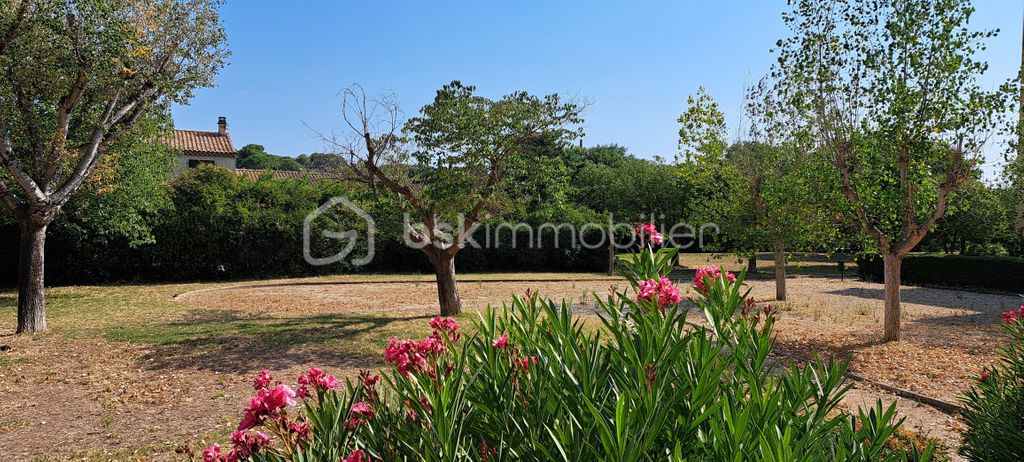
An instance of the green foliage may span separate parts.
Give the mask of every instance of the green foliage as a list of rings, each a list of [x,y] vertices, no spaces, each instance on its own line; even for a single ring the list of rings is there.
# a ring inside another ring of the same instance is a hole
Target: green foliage
[[[627,279],[632,287],[637,287],[642,281],[657,280],[662,276],[671,273],[675,266],[678,254],[678,249],[668,248],[662,248],[655,251],[643,251],[635,255],[617,256],[622,265],[619,265],[621,275]]]
[[[677,120],[681,126],[679,130],[679,148],[680,154],[685,160],[689,160],[696,156],[702,156],[719,157],[723,155],[728,145],[725,118],[716,101],[707,94],[705,88],[700,86],[696,96],[690,94],[688,98],[686,111],[681,114]]]
[[[148,117],[135,126],[131,132],[111,148],[96,172],[84,186],[80,195],[73,198],[63,210],[65,220],[59,221],[53,231],[75,239],[69,246],[74,247],[94,245],[97,249],[123,241],[133,248],[153,242],[152,228],[154,216],[167,211],[170,205],[166,185],[170,180],[175,153],[162,143],[149,141],[155,139],[165,128],[166,113]]]
[[[1018,233],[1014,230],[1015,220],[1015,207],[1013,191],[1007,188],[987,185],[979,180],[980,172],[977,172],[975,177],[968,180],[961,189],[952,195],[948,212],[937,224],[935,228],[922,243],[921,248],[927,251],[942,251],[964,255],[1001,256],[1013,249],[1017,254]]]
[[[994,90],[985,90],[977,79],[989,66],[976,57],[996,31],[976,31],[967,26],[974,10],[969,1],[890,0],[867,2],[848,0],[814,0],[797,2],[783,16],[793,35],[777,42],[778,62],[771,74],[778,121],[773,130],[807,134],[818,141],[842,179],[842,191],[856,211],[860,224],[881,252],[903,255],[910,251],[943,214],[947,197],[969,174],[991,130],[1004,118],[1014,88],[1013,81]]]
[[[1022,307],[1015,318],[1004,323],[1003,330],[1009,336],[1007,344],[999,349],[1000,363],[985,370],[979,378],[978,383],[960,398],[967,410],[961,414],[968,428],[964,435],[960,453],[974,461],[1018,461],[1024,459],[1024,307]]]
[[[261,169],[291,171],[298,171],[305,170],[304,165],[294,158],[283,156],[279,156],[267,153],[262,145],[254,144],[249,144],[240,148],[237,154],[236,160],[238,168]]]
[[[173,212],[168,186],[175,154],[162,143],[149,142],[166,126],[164,114],[147,114],[130,132],[111,147],[94,174],[62,209],[60,216],[48,229],[47,282],[51,283],[104,281],[129,278],[138,273],[138,263],[129,256],[139,254],[141,247],[154,242],[153,228],[161,216]],[[5,245],[0,245],[0,260],[17,261],[18,228],[13,216],[0,208],[0,234]],[[0,284],[16,282],[16,264],[0,269]]]
[[[409,183],[417,185],[414,200],[419,213],[435,214],[450,219],[459,213],[472,213],[478,206],[497,215],[513,207],[519,197],[511,193],[515,180],[523,178],[532,166],[550,157],[552,149],[561,149],[570,141],[581,135],[580,128],[582,107],[576,103],[564,101],[556,94],[539,97],[518,91],[495,101],[475,94],[476,88],[454,81],[438,90],[433,102],[423,107],[420,116],[409,119],[404,127],[415,147],[409,155],[414,167],[407,171]]]
[[[26,173],[36,185],[51,194],[61,206],[83,177],[75,173],[79,163],[91,173],[94,148],[104,140],[104,149],[130,133],[132,127],[145,112],[188,101],[195,89],[211,85],[227,54],[216,0],[163,0],[147,2],[80,0],[70,1],[6,2],[0,9],[0,29],[7,31],[0,41],[0,117],[4,140],[9,138],[12,150],[8,171]],[[18,180],[21,190],[15,202],[29,200],[38,201],[25,180]],[[10,180],[0,175],[0,192],[7,192],[4,183]]]
[[[305,408],[311,421],[330,424],[315,426],[308,443],[291,443],[293,436],[256,454],[251,460],[273,462],[334,462],[359,450],[374,460],[463,461],[475,460],[670,461],[724,460],[881,461],[930,460],[932,448],[908,454],[886,445],[899,427],[895,406],[878,406],[850,415],[839,411],[838,404],[849,387],[842,382],[847,363],[814,363],[775,370],[768,359],[772,346],[773,317],[750,313],[742,278],[733,283],[722,279],[707,295],[692,300],[708,316],[717,333],[686,325],[686,311],[676,304],[659,311],[657,302],[635,299],[636,287],[598,300],[602,327],[594,331],[573,315],[569,304],[545,300],[535,293],[515,298],[501,309],[482,312],[471,337],[460,340],[457,331],[437,329],[424,343],[442,342],[443,348],[427,354],[419,367],[387,373],[381,385],[359,381],[337,396],[333,390],[312,398]],[[368,410],[356,423],[342,405],[365,404]],[[647,274],[644,268],[630,268],[632,274]],[[641,260],[655,258],[648,252]]]
[[[1012,257],[946,255],[943,256],[910,254],[904,258],[901,269],[903,283],[945,287],[971,289],[996,290],[1014,293],[1019,293],[1024,287],[1024,258]],[[874,254],[863,254],[857,257],[857,266],[862,280],[875,282],[883,282],[883,265],[881,256]]]
[[[351,196],[357,200],[359,191],[346,184],[326,181],[316,182],[264,178],[254,181],[239,177],[229,170],[213,167],[202,167],[189,170],[174,180],[171,197],[175,210],[162,216],[154,231],[155,243],[145,249],[151,259],[152,276],[160,279],[256,277],[260,276],[313,274],[351,270],[344,262],[318,267],[308,266],[302,256],[303,218],[333,196]],[[314,222],[312,250],[316,255],[329,255],[340,249],[344,242],[318,238],[322,229],[353,229],[365,231],[366,226],[356,215],[336,209]],[[353,251],[354,256],[366,252],[363,246]],[[364,240],[357,245],[365,246]]]
[[[602,214],[612,213],[617,221],[629,222],[637,220],[646,222],[661,221],[672,224],[686,220],[689,213],[690,205],[687,200],[690,188],[678,178],[672,166],[658,164],[628,155],[625,148],[613,145],[570,150],[568,163],[576,166],[572,180],[572,200],[589,209]]]
[[[309,154],[300,154],[294,159],[307,170],[326,172],[336,172],[340,171],[344,168],[344,164],[340,157],[334,154],[324,153],[313,153]]]

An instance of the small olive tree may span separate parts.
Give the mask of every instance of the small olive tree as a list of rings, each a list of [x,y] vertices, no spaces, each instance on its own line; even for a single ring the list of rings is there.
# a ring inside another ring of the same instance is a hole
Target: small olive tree
[[[74,195],[100,163],[106,151],[130,130],[145,113],[189,100],[195,88],[209,86],[223,64],[225,36],[220,25],[217,0],[13,0],[0,3],[0,166],[0,201],[13,213],[21,228],[17,333],[45,331],[44,252],[47,228],[64,205]]]
[[[455,256],[467,244],[477,225],[489,215],[497,217],[518,199],[510,192],[511,180],[528,173],[537,146],[564,146],[583,134],[580,127],[583,104],[564,100],[556,94],[539,97],[523,92],[516,92],[494,100],[475,94],[475,87],[454,81],[437,91],[434,101],[422,108],[419,116],[403,122],[396,98],[388,94],[369,98],[358,84],[342,91],[344,120],[350,131],[347,140],[329,139],[343,160],[351,178],[372,187],[382,187],[398,196],[418,223],[405,229],[407,243],[422,250],[435,270],[441,315],[460,314],[461,304],[456,281]]]
[[[778,128],[810,133],[840,176],[840,190],[853,208],[859,224],[884,258],[884,341],[900,340],[900,263],[945,213],[950,194],[965,181],[998,120],[1006,114],[1013,86],[1008,84],[994,91],[983,90],[977,79],[989,67],[975,55],[997,31],[974,31],[967,25],[974,10],[969,0],[881,0],[866,2],[851,0],[799,0],[782,16],[793,35],[777,42],[778,63],[770,73],[775,95],[797,114]]]

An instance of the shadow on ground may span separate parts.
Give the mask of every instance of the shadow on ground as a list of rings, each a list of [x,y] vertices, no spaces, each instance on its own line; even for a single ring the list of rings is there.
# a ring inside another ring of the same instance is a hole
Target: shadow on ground
[[[977,304],[971,301],[978,294],[973,292],[945,289],[940,289],[920,287],[901,288],[901,300],[905,303],[917,304],[943,308],[972,311],[991,316],[982,316],[985,322],[997,323],[1000,319],[998,313],[1002,310],[1008,309],[1001,304],[994,305],[990,302],[982,304]],[[845,289],[830,291],[825,293],[833,295],[848,296],[876,300],[884,300],[884,288],[864,288],[854,287]],[[988,297],[998,297],[1006,299],[1006,307],[1012,307],[1014,301],[1020,302],[1019,298],[1007,295],[984,294]]]
[[[141,367],[152,370],[177,370],[194,369],[228,373],[249,372],[265,368],[275,370],[310,364],[315,364],[335,368],[367,367],[379,363],[382,358],[380,352],[390,335],[397,335],[399,328],[388,329],[392,324],[429,319],[429,315],[403,317],[323,315],[291,318],[278,318],[232,311],[191,310],[183,320],[172,323],[108,330],[107,338],[150,344],[139,360]]]

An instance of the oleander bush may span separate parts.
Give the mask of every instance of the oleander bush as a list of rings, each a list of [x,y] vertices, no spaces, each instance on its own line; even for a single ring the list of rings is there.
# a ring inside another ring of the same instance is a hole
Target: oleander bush
[[[983,370],[976,385],[961,398],[966,410],[962,416],[968,427],[960,452],[974,461],[1024,461],[1024,304],[1018,310],[1003,313],[1003,329],[1010,337],[1010,341],[998,351],[1001,359],[999,364]]]
[[[682,461],[889,461],[930,460],[932,448],[902,450],[889,443],[903,421],[895,419],[895,404],[847,413],[837,406],[849,387],[842,378],[848,363],[815,361],[802,367],[782,367],[772,362],[774,310],[751,303],[743,278],[712,267],[701,269],[691,303],[706,318],[702,328],[687,323],[688,305],[669,276],[675,250],[646,250],[623,264],[630,288],[597,300],[600,323],[576,316],[570,303],[552,301],[529,291],[500,308],[480,313],[472,336],[464,333],[455,319],[431,319],[432,334],[422,339],[392,339],[383,352],[388,368],[380,375],[365,371],[341,387],[335,378],[316,368],[299,377],[296,387],[275,382],[267,370],[254,381],[256,392],[228,446],[211,445],[203,453],[204,462],[247,460],[266,462],[409,461],[640,461],[659,460]]]

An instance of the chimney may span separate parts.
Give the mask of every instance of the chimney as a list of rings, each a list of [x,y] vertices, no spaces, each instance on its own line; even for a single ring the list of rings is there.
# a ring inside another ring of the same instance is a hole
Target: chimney
[[[218,133],[221,135],[226,135],[227,133],[227,126],[226,117],[221,115],[218,119]]]

